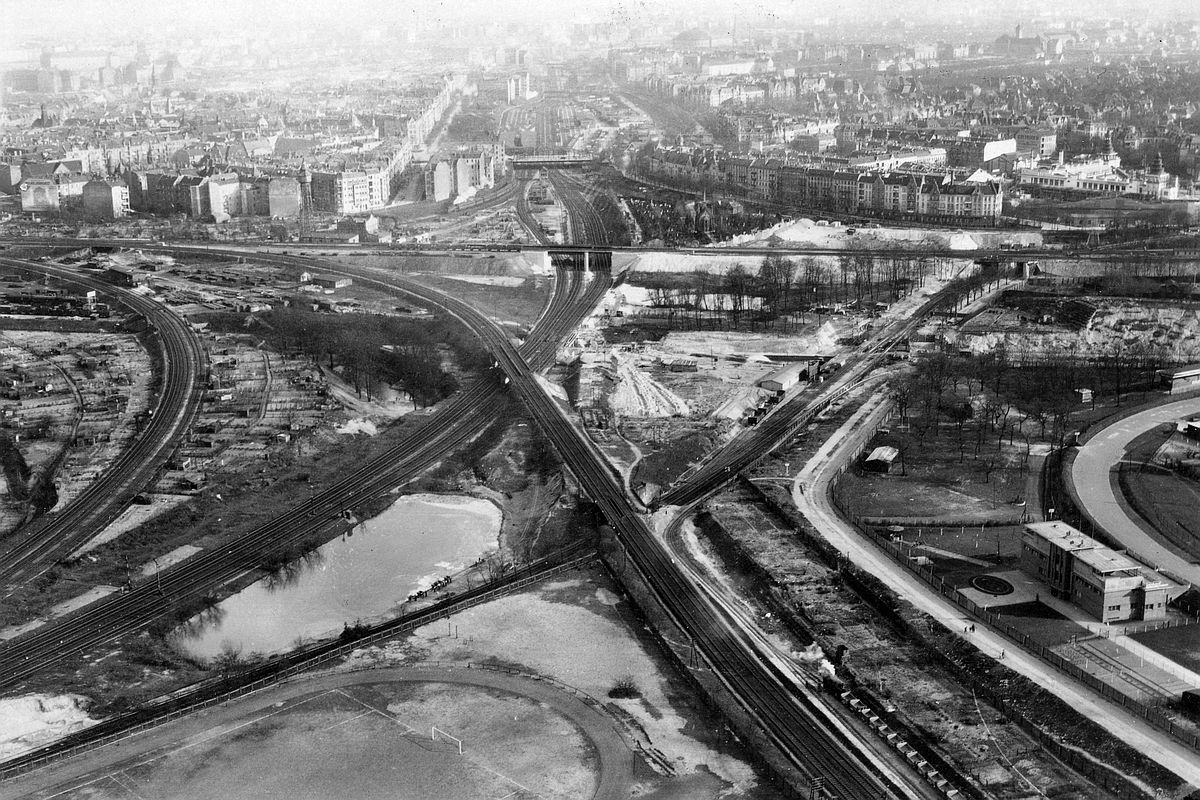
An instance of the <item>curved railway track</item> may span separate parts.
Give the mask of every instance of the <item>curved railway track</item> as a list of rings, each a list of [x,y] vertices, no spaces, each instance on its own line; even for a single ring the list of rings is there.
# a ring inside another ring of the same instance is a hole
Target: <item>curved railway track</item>
[[[7,584],[6,596],[11,595],[14,587],[35,577],[96,535],[120,515],[138,493],[150,485],[198,414],[201,400],[200,375],[205,371],[206,354],[195,334],[184,320],[157,302],[131,292],[120,291],[98,279],[44,263],[0,257],[0,265],[34,271],[118,298],[118,302],[143,316],[154,328],[163,366],[160,393],[148,425],[101,476],[59,510],[47,514],[0,543],[0,584]]]
[[[499,374],[476,381],[422,421],[402,443],[267,523],[211,551],[202,552],[160,573],[155,581],[142,581],[129,591],[107,597],[22,636],[0,644],[0,690],[13,690],[33,675],[82,652],[140,628],[160,617],[173,605],[209,592],[255,569],[268,550],[301,541],[342,522],[340,514],[407,481],[475,437],[496,420],[495,409],[503,387]],[[521,356],[539,370],[552,363],[558,341],[588,313],[609,285],[602,277],[586,283],[580,273],[562,271],[549,306],[521,348]],[[384,281],[365,269],[344,273],[394,292],[401,292],[394,281]]]
[[[618,537],[680,628],[688,633],[730,691],[794,765],[808,775],[824,778],[827,797],[873,799],[897,790],[881,781],[874,766],[861,761],[855,748],[838,732],[828,728],[775,662],[694,584],[684,577],[642,517],[631,509],[618,481],[596,455],[587,441],[536,381],[533,372],[500,329],[459,300],[424,287],[406,288],[424,301],[443,308],[473,329],[495,356],[521,400],[559,452],[590,498],[597,503]]]
[[[537,361],[548,358],[549,345],[521,353],[500,328],[461,300],[401,278],[322,264],[323,271],[342,271],[394,291],[404,292],[442,309],[468,326],[493,354],[510,385],[614,529],[617,537],[675,622],[686,632],[743,708],[798,769],[810,776],[824,778],[826,797],[872,799],[900,790],[884,782],[841,732],[830,729],[778,663],[717,604],[683,574],[645,520],[632,509],[617,478],[536,380]],[[407,441],[394,452],[395,463],[378,473],[353,474],[264,527],[240,538],[206,559],[200,554],[162,573],[165,595],[213,584],[219,573],[232,576],[247,572],[262,549],[263,535],[277,542],[285,529],[317,518],[317,525],[334,522],[336,512],[375,492],[394,486],[413,460],[412,443]],[[51,661],[141,626],[162,612],[155,606],[157,587],[147,583],[0,647],[0,689],[14,686],[30,674],[36,660]],[[430,450],[441,451],[450,439],[468,440],[469,429],[493,416],[485,401],[490,390],[498,390],[498,381],[482,381],[439,410],[411,438],[426,437]],[[272,259],[293,265],[312,264],[310,260],[280,256]]]

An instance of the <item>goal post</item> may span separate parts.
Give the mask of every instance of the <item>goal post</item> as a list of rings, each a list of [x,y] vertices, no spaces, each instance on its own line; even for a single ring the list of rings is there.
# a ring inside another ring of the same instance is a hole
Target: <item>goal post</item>
[[[463,755],[463,745],[462,740],[435,726],[431,726],[431,740],[437,742],[439,735],[457,746],[458,754]]]

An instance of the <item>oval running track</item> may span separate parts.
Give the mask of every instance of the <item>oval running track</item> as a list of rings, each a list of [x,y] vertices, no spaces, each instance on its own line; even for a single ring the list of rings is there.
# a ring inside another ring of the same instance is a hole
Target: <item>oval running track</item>
[[[144,733],[5,783],[0,788],[0,800],[23,798],[48,798],[87,786],[127,762],[133,762],[153,753],[159,757],[207,738],[214,729],[229,726],[282,703],[354,685],[389,683],[450,683],[497,691],[541,702],[572,723],[594,748],[599,766],[598,784],[591,800],[621,800],[628,797],[633,778],[634,756],[612,720],[577,696],[549,682],[487,669],[439,666],[433,667],[387,668],[324,674],[284,683],[245,698],[155,727]]]

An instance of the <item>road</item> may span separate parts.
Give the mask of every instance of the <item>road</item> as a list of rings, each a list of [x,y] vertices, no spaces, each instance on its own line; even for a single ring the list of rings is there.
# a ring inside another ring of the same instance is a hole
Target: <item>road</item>
[[[779,637],[768,635],[762,631],[755,616],[760,608],[744,598],[741,589],[710,562],[701,562],[685,542],[682,529],[684,521],[691,517],[691,509],[678,513],[663,532],[662,541],[682,570],[686,571],[691,581],[704,586],[705,590],[749,636],[757,639],[762,650],[771,653],[772,659],[782,672],[790,675],[799,692],[805,691],[802,687],[819,683],[822,677],[816,665],[796,663]],[[814,689],[808,692],[808,699],[815,714],[825,718],[826,724],[846,732],[846,740],[858,748],[863,758],[873,761],[876,767],[887,776],[894,786],[903,787],[910,797],[919,797],[928,800],[944,800],[945,795],[912,773],[912,764],[863,723],[860,716],[833,700],[829,694]]]
[[[144,316],[154,330],[162,365],[161,388],[149,422],[128,448],[95,480],[65,506],[34,521],[0,543],[0,585],[5,585],[7,597],[20,585],[36,577],[101,532],[125,510],[136,495],[151,486],[199,411],[201,400],[200,376],[208,370],[205,351],[187,323],[160,303],[68,269],[46,263],[0,258],[0,265],[38,273],[103,294]]]
[[[873,434],[889,405],[881,395],[864,402],[859,411],[828,439],[797,474],[792,485],[792,500],[812,525],[852,563],[884,582],[905,600],[969,642],[975,648],[1047,689],[1080,713],[1193,785],[1200,786],[1200,761],[1193,750],[1064,675],[973,618],[947,598],[928,588],[921,580],[867,540],[839,515],[829,496],[841,464]],[[975,629],[964,632],[973,623]]]
[[[1172,423],[1183,417],[1200,413],[1200,397],[1193,397],[1176,402],[1157,406],[1118,420],[1090,437],[1076,453],[1068,475],[1083,509],[1094,524],[1140,558],[1194,585],[1200,585],[1200,565],[1191,557],[1161,541],[1149,531],[1125,502],[1119,499],[1115,470],[1133,440],[1162,423]]]
[[[903,790],[880,777],[878,767],[861,754],[846,732],[832,725],[795,686],[795,674],[762,644],[760,633],[749,629],[680,569],[646,523],[631,507],[611,469],[538,382],[536,373],[500,328],[460,300],[391,275],[384,281],[367,278],[365,270],[321,263],[323,271],[339,271],[416,296],[424,302],[440,307],[472,329],[496,358],[506,378],[579,481],[585,493],[598,504],[634,562],[651,583],[667,611],[694,642],[743,707],[799,769],[809,775],[824,777],[830,795],[845,798],[872,798]],[[102,618],[115,629],[131,630],[148,620],[146,606],[154,598],[143,596]],[[350,486],[343,482],[314,499],[313,504],[329,503],[332,511],[353,503],[362,476],[354,476]],[[11,648],[0,648],[0,668],[11,664],[10,679],[0,679],[0,687],[20,679],[30,666],[28,656],[22,662]],[[81,649],[74,641],[92,642],[113,636],[116,632],[68,630],[75,639],[57,644],[59,651]],[[201,563],[199,555],[162,574],[170,592],[189,566]],[[144,586],[101,605],[116,605],[140,592],[145,596],[151,592]],[[269,257],[284,264],[312,264],[309,260]],[[66,624],[50,626],[49,637],[61,638]],[[467,411],[481,407],[475,398]],[[52,651],[55,644],[48,638],[45,646]],[[455,422],[443,420],[453,431]]]
[[[535,371],[500,328],[460,300],[396,276],[318,261],[323,272],[340,272],[388,290],[406,293],[448,312],[473,330],[490,350],[511,386],[580,482],[585,494],[598,504],[633,561],[650,582],[664,607],[688,635],[749,715],[802,773],[825,779],[828,797],[871,798],[904,792],[881,777],[873,760],[863,758],[844,730],[830,727],[769,651],[681,571],[641,516],[630,506],[619,481],[605,461],[540,384]],[[230,579],[254,568],[264,540],[278,542],[284,530],[311,528],[311,517],[334,523],[341,509],[352,506],[367,494],[385,490],[413,471],[415,456],[406,442],[390,470],[365,470],[348,477],[272,523],[242,537],[217,554],[199,554],[162,573],[163,593],[170,597]],[[45,666],[140,627],[161,614],[162,599],[153,585],[142,584],[0,647],[0,689],[13,688]],[[484,388],[461,404],[449,404],[434,414],[420,432],[434,441],[427,446],[440,453],[470,438],[472,427],[490,414]],[[262,259],[292,266],[313,266],[314,260],[268,255]]]
[[[350,244],[344,245],[322,244],[279,243],[257,241],[249,243],[222,243],[211,247],[199,244],[180,244],[171,246],[195,252],[241,250],[240,255],[288,251],[300,255],[318,255],[325,252],[379,252],[435,256],[476,252],[483,254],[499,252],[544,252],[548,247],[544,244],[523,244],[467,245],[444,247]],[[834,256],[847,252],[842,248],[786,246],[731,246],[687,248],[603,245],[601,249],[632,255],[647,253],[667,253],[723,259],[740,256],[760,257],[770,254],[786,256]],[[1068,258],[1064,251],[1044,248],[1014,251],[989,249],[951,250],[941,247],[898,247],[881,246],[854,248],[855,254],[889,257],[901,254],[916,258],[940,258],[964,260],[991,259],[1024,261]],[[57,247],[124,247],[146,250],[162,249],[153,241],[142,239],[107,239],[26,237],[0,239],[0,244],[27,245]],[[1121,253],[1080,253],[1069,256],[1072,260],[1123,263]],[[1154,257],[1161,261],[1195,261],[1195,255],[1154,253]],[[578,244],[574,245],[551,245],[555,249],[592,249],[601,245]],[[1143,251],[1131,251],[1143,255]]]
[[[380,497],[416,476],[474,438],[495,420],[495,409],[504,385],[499,374],[483,378],[438,406],[403,442],[267,523],[232,540],[219,549],[203,551],[157,574],[156,580],[136,583],[130,591],[112,594],[77,611],[0,645],[0,690],[13,691],[36,673],[147,625],[173,607],[207,593],[257,568],[265,553],[313,538],[345,524],[341,512]],[[567,270],[560,273],[550,307],[522,347],[520,358],[529,358],[531,371],[551,365],[558,342],[592,309],[609,286],[605,276],[592,272],[593,280],[587,282],[582,274]],[[350,273],[358,280],[395,292],[401,291],[365,269]],[[338,271],[338,265],[329,264],[327,271]]]

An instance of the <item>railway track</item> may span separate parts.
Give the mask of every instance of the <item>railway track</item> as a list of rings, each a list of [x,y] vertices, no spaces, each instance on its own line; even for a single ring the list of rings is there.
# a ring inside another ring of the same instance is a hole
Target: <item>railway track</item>
[[[533,237],[541,244],[552,245],[553,241],[544,231],[541,226],[533,215],[529,205],[528,190],[530,181],[523,181],[519,186],[515,198],[517,215],[520,222]]]
[[[906,340],[932,312],[952,299],[959,288],[951,284],[938,291],[909,318],[893,323],[851,364],[834,373],[815,393],[803,392],[784,403],[759,424],[708,457],[706,461],[654,501],[653,507],[691,507],[737,477],[738,473],[759,463],[805,428],[815,416],[846,395],[887,358],[900,343]]]
[[[141,628],[163,615],[169,608],[209,592],[257,568],[264,553],[308,539],[341,524],[342,511],[388,493],[395,486],[403,484],[472,439],[496,421],[496,405],[503,390],[502,375],[496,374],[476,381],[459,394],[443,403],[399,445],[272,520],[215,550],[202,552],[158,574],[156,580],[135,584],[130,591],[109,596],[27,634],[0,644],[0,690],[13,691],[30,677],[87,650]],[[552,364],[558,341],[588,313],[608,287],[608,281],[598,277],[587,283],[582,274],[566,270],[560,272],[550,304],[520,350],[537,370]],[[395,285],[383,282],[364,269],[350,273],[359,279],[399,292]]]
[[[319,244],[259,242],[234,252],[235,245],[212,247],[195,244],[160,245],[147,239],[16,237],[0,240],[0,244],[66,248],[93,247],[112,247],[183,252],[232,252],[240,257],[270,255],[272,250],[319,255],[325,252],[373,252],[433,256],[460,254],[466,252],[540,252],[546,250],[547,244],[466,244],[441,248],[419,245]],[[986,259],[1023,262],[1041,259],[1068,259],[1078,261],[1108,262],[1119,268],[1128,255],[1151,256],[1154,263],[1195,262],[1195,250],[1136,250],[1116,252],[1071,252],[1045,247],[1017,250],[980,249],[968,250],[949,250],[943,247],[874,246],[854,248],[854,254],[882,257],[938,258],[960,260]],[[843,248],[787,246],[733,246],[689,247],[572,244],[552,245],[555,249],[582,250],[599,247],[617,254],[668,253],[727,259],[733,256],[757,257],[773,254],[785,256],[824,256],[844,254]]]
[[[151,485],[199,411],[201,400],[200,376],[206,371],[207,358],[203,346],[186,322],[157,302],[131,292],[120,291],[94,277],[44,263],[0,257],[0,265],[32,271],[118,298],[117,302],[143,316],[154,328],[163,366],[160,393],[147,426],[104,473],[58,511],[49,513],[0,542],[0,585],[8,586],[4,596],[9,596],[20,585],[38,576],[103,530],[121,514],[137,494]]]
[[[643,518],[631,508],[619,483],[577,429],[535,380],[533,371],[498,328],[461,301],[432,290],[414,287],[408,288],[423,301],[441,307],[471,327],[493,353],[521,400],[559,451],[589,497],[596,502],[631,557],[677,624],[689,635],[745,710],[803,774],[824,779],[826,797],[871,799],[900,790],[881,781],[875,768],[858,757],[856,748],[840,733],[825,726],[802,692],[796,688],[780,666],[734,623],[719,607],[681,573]]]
[[[692,640],[743,708],[800,771],[825,782],[824,797],[873,799],[900,790],[882,780],[875,769],[839,731],[828,728],[784,669],[713,600],[682,574],[644,519],[631,507],[613,473],[536,380],[536,360],[547,358],[548,345],[534,348],[533,353],[519,351],[500,328],[459,299],[395,276],[367,278],[378,273],[321,263],[322,271],[341,271],[413,296],[452,315],[469,327],[493,354],[507,381],[616,532],[617,537],[675,622]],[[317,525],[335,522],[334,512],[352,505],[369,491],[381,491],[395,484],[415,458],[408,441],[395,452],[396,463],[382,474],[353,474],[259,530],[246,535],[207,559],[200,554],[162,573],[166,596],[214,584],[220,573],[234,577],[252,569],[266,535],[276,542],[287,528],[317,517]],[[154,585],[145,584],[0,647],[0,689],[15,686],[35,669],[38,659],[43,665],[141,626],[160,614]],[[443,452],[450,440],[466,441],[471,428],[493,414],[486,401],[490,390],[498,389],[499,380],[476,384],[436,413],[415,433],[427,436],[429,452]],[[310,260],[281,256],[270,259],[293,265],[312,265]]]
[[[606,246],[611,243],[612,238],[598,212],[584,194],[578,182],[559,170],[548,170],[548,179],[563,202],[571,221],[571,245]]]

